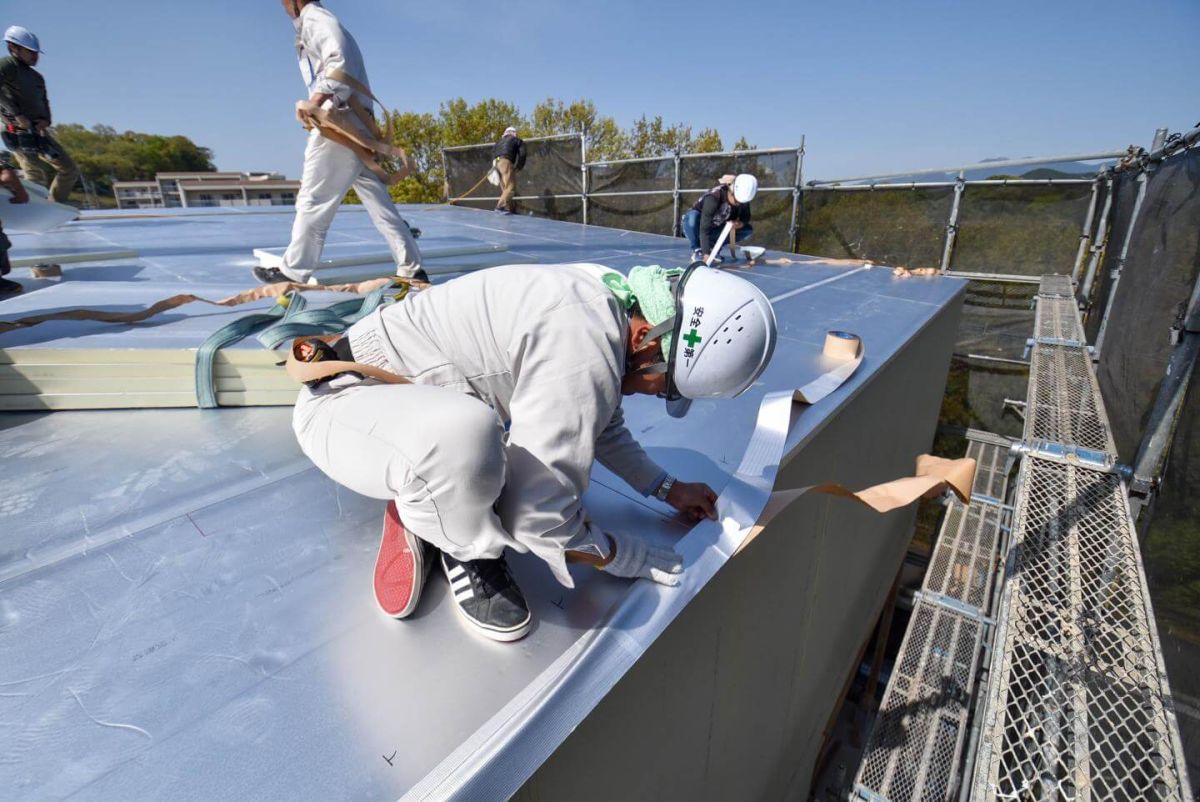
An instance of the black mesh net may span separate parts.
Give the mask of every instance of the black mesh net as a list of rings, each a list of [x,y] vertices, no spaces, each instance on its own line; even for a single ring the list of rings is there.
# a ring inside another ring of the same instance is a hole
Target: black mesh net
[[[1192,150],[1166,160],[1150,176],[1140,216],[1129,235],[1129,251],[1112,303],[1098,366],[1098,376],[1121,459],[1131,461],[1135,456],[1159,385],[1164,377],[1169,356],[1171,329],[1180,323],[1200,269],[1200,150]]]
[[[553,195],[577,195],[582,193],[582,143],[579,137],[526,140],[527,158],[525,168],[517,174],[517,195],[547,197]],[[448,191],[451,198],[457,198],[468,192],[490,169],[492,162],[491,150],[493,146],[489,144],[444,150]],[[500,189],[485,181],[470,197],[475,198],[499,198]]]
[[[965,186],[960,208],[957,235],[951,268],[960,271],[1035,276],[1055,273],[1070,274],[1073,269],[1092,196],[1092,184],[1036,185]]]
[[[763,153],[749,152],[724,155],[711,155],[703,154],[684,156],[680,158],[680,187],[687,190],[706,190],[716,186],[723,175],[746,173],[754,175],[758,178],[760,187],[783,188],[792,188],[796,185],[798,157],[797,151]]]
[[[589,165],[589,193],[648,191],[654,190],[671,192],[674,188],[674,159],[670,157],[656,160]]]
[[[1196,493],[1200,485],[1200,370],[1193,375],[1174,436],[1162,485],[1147,526],[1143,527],[1143,559],[1172,692],[1176,699],[1200,699],[1200,494]],[[1200,781],[1200,715],[1194,702],[1178,710],[1181,735],[1193,784]]]
[[[805,190],[802,199],[798,252],[831,257],[869,259],[879,263],[914,267],[939,265],[953,197],[952,188],[898,189],[869,191]]]
[[[1004,404],[1006,399],[1021,401],[1025,399],[1028,382],[1028,370],[1025,366],[986,362],[967,358],[956,357],[952,360],[939,421],[940,426],[952,430],[974,428],[1002,435],[1019,438],[1023,429],[1023,421],[1018,413]],[[962,450],[948,455],[961,456]]]
[[[1031,306],[1039,285],[986,281],[971,281],[968,286],[956,350],[960,354],[977,355],[996,358],[1023,359],[1027,341],[1033,334],[1035,314]],[[1023,398],[1023,393],[1009,397]]]
[[[672,235],[675,226],[674,201],[672,194],[647,195],[588,197],[588,224],[655,234]]]

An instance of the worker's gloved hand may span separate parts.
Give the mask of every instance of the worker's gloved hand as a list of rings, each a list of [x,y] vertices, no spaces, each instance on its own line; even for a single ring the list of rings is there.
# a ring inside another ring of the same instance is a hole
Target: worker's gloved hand
[[[660,584],[670,586],[678,586],[683,569],[681,556],[672,549],[658,546],[633,535],[613,533],[605,533],[614,550],[611,561],[601,569],[612,575],[629,578],[648,578]]]

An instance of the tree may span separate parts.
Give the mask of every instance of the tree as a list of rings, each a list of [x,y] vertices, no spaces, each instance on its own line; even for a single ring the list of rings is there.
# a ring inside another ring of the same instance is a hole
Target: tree
[[[749,143],[745,136],[741,136],[733,146],[734,151],[756,150],[757,146]]]
[[[404,148],[413,164],[415,173],[389,189],[393,199],[399,202],[418,203],[436,203],[442,199],[444,176],[442,170],[441,143],[441,124],[439,119],[428,113],[403,112],[392,114],[390,118],[393,129],[393,142]]]
[[[210,172],[216,169],[212,161],[212,152],[183,136],[167,136],[129,131],[120,134],[111,126],[97,125],[90,129],[78,124],[66,124],[55,126],[55,136],[76,162],[85,178],[103,192],[111,193],[113,181],[132,180],[152,180],[158,172],[183,171]]]
[[[528,123],[515,105],[494,98],[490,98],[471,105],[462,97],[440,104],[441,147],[476,144],[498,140],[508,126],[515,126],[520,129],[528,127]]]
[[[628,150],[627,138],[612,117],[599,115],[593,101],[581,99],[568,104],[551,97],[535,106],[530,119],[530,135],[535,136],[551,136],[577,132],[584,134],[588,161],[606,160],[621,158]]]
[[[660,115],[651,120],[644,115],[634,122],[628,134],[629,146],[627,156],[634,158],[642,158],[667,155],[676,152],[688,152],[692,141],[692,127],[681,124],[666,125]]]
[[[724,148],[722,139],[718,132],[714,129],[703,129],[691,142],[688,152],[695,153],[715,153],[722,152]]]

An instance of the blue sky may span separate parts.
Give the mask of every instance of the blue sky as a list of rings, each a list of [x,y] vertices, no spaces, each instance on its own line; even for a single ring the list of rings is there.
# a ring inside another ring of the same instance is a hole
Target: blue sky
[[[624,126],[643,113],[719,129],[729,145],[742,133],[760,147],[789,146],[808,136],[807,179],[917,169],[1001,156],[1053,155],[1148,145],[1156,126],[1185,129],[1200,121],[1200,83],[1193,79],[1200,32],[1200,1],[1146,0],[1136,4],[1106,0],[854,0],[737,2],[484,0],[326,0],[364,49],[376,93],[395,108],[434,112],[447,97],[504,98],[527,110],[544,97],[589,98]],[[292,28],[277,0],[0,0],[0,24],[23,24],[39,34],[48,53],[42,62],[57,120],[189,136],[213,150],[222,170],[275,170],[298,177],[304,137],[293,118],[293,104],[305,93],[295,64]]]

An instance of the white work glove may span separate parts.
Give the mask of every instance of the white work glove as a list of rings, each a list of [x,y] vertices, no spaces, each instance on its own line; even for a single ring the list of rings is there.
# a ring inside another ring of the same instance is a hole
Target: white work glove
[[[681,556],[672,549],[658,546],[632,535],[605,532],[616,550],[611,561],[601,570],[616,576],[628,578],[647,578],[665,586],[678,586],[683,569]]]

